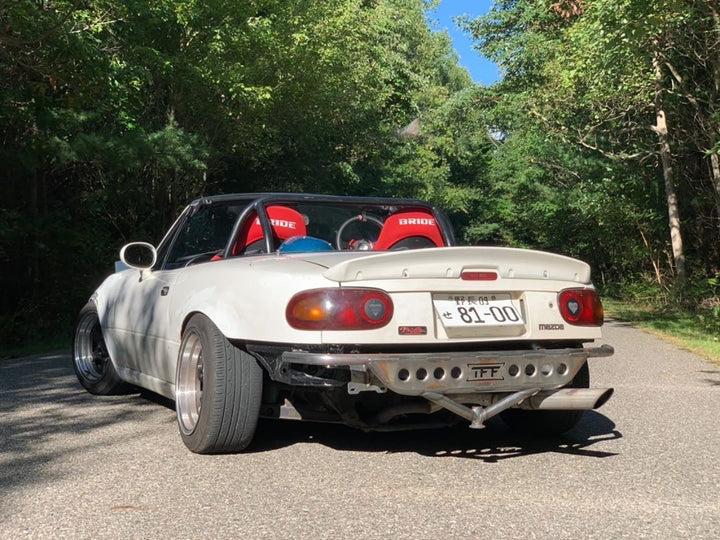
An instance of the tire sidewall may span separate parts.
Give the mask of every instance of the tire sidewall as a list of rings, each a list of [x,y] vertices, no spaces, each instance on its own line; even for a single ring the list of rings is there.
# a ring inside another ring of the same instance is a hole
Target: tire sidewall
[[[205,454],[237,452],[246,448],[252,440],[258,420],[262,391],[262,370],[254,358],[231,344],[209,318],[201,314],[196,314],[188,322],[183,333],[176,369],[176,392],[178,387],[182,354],[189,336],[196,335],[202,347],[203,375],[202,400],[197,420],[191,432],[185,433],[181,427],[180,414],[177,410],[178,428],[184,443],[192,452]]]
[[[75,330],[73,338],[72,357],[73,368],[80,384],[90,393],[98,395],[107,395],[119,393],[123,388],[123,383],[116,371],[112,358],[108,355],[108,359],[104,367],[104,371],[100,379],[96,381],[89,380],[79,367],[77,361],[78,349],[81,345],[80,340],[87,338],[79,335],[79,328],[81,323],[85,322],[87,318],[95,318],[94,323],[99,326],[104,341],[105,339],[98,312],[97,307],[94,302],[89,301],[81,310],[77,318]]]

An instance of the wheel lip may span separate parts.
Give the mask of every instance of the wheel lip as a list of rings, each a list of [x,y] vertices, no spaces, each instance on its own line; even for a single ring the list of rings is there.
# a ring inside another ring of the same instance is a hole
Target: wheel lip
[[[196,330],[190,329],[183,339],[178,359],[175,394],[176,410],[179,428],[184,435],[191,435],[196,429],[202,408],[203,394],[203,384],[198,374],[204,367],[203,352],[204,348],[201,336]]]
[[[82,315],[78,323],[76,328],[73,352],[73,359],[77,372],[82,379],[91,384],[95,384],[102,380],[107,371],[107,362],[110,362],[101,328],[98,314],[94,311],[90,311]],[[100,337],[96,344],[106,353],[99,363],[95,353],[95,339],[96,335]]]

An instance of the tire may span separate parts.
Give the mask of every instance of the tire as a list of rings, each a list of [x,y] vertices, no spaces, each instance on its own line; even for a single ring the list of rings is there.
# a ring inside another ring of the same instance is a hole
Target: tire
[[[128,385],[122,381],[116,371],[106,347],[98,314],[95,304],[91,301],[86,304],[79,314],[73,341],[73,367],[80,384],[90,393],[98,395],[110,395],[124,393],[129,389]]]
[[[500,414],[503,421],[511,428],[529,434],[537,436],[551,436],[561,434],[571,429],[579,422],[585,411],[581,410],[542,410],[538,411],[518,409],[507,409]],[[586,361],[571,382],[564,388],[589,388],[589,369]]]
[[[205,315],[197,314],[190,319],[184,331],[179,353],[176,374],[176,407],[178,426],[184,444],[193,452],[203,454],[231,453],[243,451],[250,443],[256,430],[261,402],[263,375],[262,369],[253,357],[232,345]]]

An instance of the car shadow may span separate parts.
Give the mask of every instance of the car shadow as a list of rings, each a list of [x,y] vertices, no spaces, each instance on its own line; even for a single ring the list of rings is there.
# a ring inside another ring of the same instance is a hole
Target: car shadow
[[[384,432],[380,431],[365,432],[339,424],[308,422],[294,420],[260,419],[253,442],[243,453],[261,453],[301,444],[318,444],[341,451],[381,452],[388,453],[414,453],[431,457],[475,458],[488,462],[495,462],[510,458],[552,452],[599,458],[614,456],[618,453],[592,449],[592,445],[602,442],[621,439],[622,435],[610,419],[596,411],[587,411],[577,426],[564,434],[544,437],[528,435],[512,430],[498,417],[488,420],[483,430],[470,429],[464,422],[445,428],[423,429]],[[141,390],[138,398],[157,404],[174,411],[174,401],[146,390]]]
[[[424,456],[475,459],[493,463],[506,459],[553,452],[596,458],[612,457],[618,453],[591,448],[595,444],[623,438],[611,420],[595,411],[588,411],[577,426],[563,435],[548,437],[529,436],[510,429],[498,418],[489,419],[484,430],[469,429],[465,423],[448,428],[394,432],[362,432],[342,425],[309,423],[286,420],[261,420],[249,452],[264,452],[299,444],[318,444],[342,451],[398,453],[416,453]]]
[[[512,430],[498,417],[488,420],[483,430],[470,429],[465,422],[446,428],[420,429],[384,432],[380,431],[365,432],[339,424],[308,422],[293,420],[260,419],[252,445],[243,453],[263,453],[300,444],[318,444],[341,451],[379,452],[390,453],[415,453],[430,457],[476,458],[491,463],[510,458],[553,452],[589,457],[602,458],[614,456],[618,453],[592,449],[592,445],[602,442],[621,439],[622,435],[610,419],[596,411],[587,411],[577,426],[564,434],[544,437],[532,436]],[[174,411],[174,401],[146,390],[141,390],[137,397]]]
[[[170,425],[175,419],[162,410],[174,410],[174,401],[142,389],[133,395],[97,397],[84,392],[77,382],[66,352],[0,362],[0,455],[5,457],[5,470],[0,472],[0,488],[11,486],[21,480],[11,473],[14,466],[50,463],[56,457],[38,443],[64,433],[85,433],[123,422],[146,422],[149,415],[158,415],[157,422]],[[253,443],[246,452],[266,452],[301,444],[318,444],[341,451],[359,452],[412,453],[433,457],[474,458],[489,462],[541,453],[556,452],[589,457],[612,457],[616,452],[592,448],[599,443],[623,438],[612,421],[596,411],[588,411],[575,428],[562,436],[544,438],[530,437],[509,429],[499,418],[490,419],[484,430],[472,430],[464,423],[448,428],[394,432],[364,432],[341,425],[294,421],[261,419]],[[43,474],[52,476],[52,471],[46,467]],[[42,411],[42,414],[32,414],[27,411]],[[92,445],[94,438],[88,437],[88,444]]]

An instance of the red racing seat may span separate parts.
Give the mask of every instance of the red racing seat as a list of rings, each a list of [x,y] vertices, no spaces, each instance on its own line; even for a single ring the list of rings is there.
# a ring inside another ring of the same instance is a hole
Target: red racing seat
[[[378,239],[374,246],[373,250],[408,249],[426,247],[443,247],[445,243],[434,216],[430,212],[423,210],[402,210],[386,218]]]
[[[281,242],[295,236],[304,236],[308,233],[303,215],[291,208],[280,206],[271,206],[267,208],[267,215],[270,220],[275,239]],[[251,249],[256,248],[262,250],[264,247],[264,236],[261,224],[257,214],[253,214],[246,221],[232,250],[232,255],[244,253]],[[262,245],[252,246],[255,244],[263,241]]]

